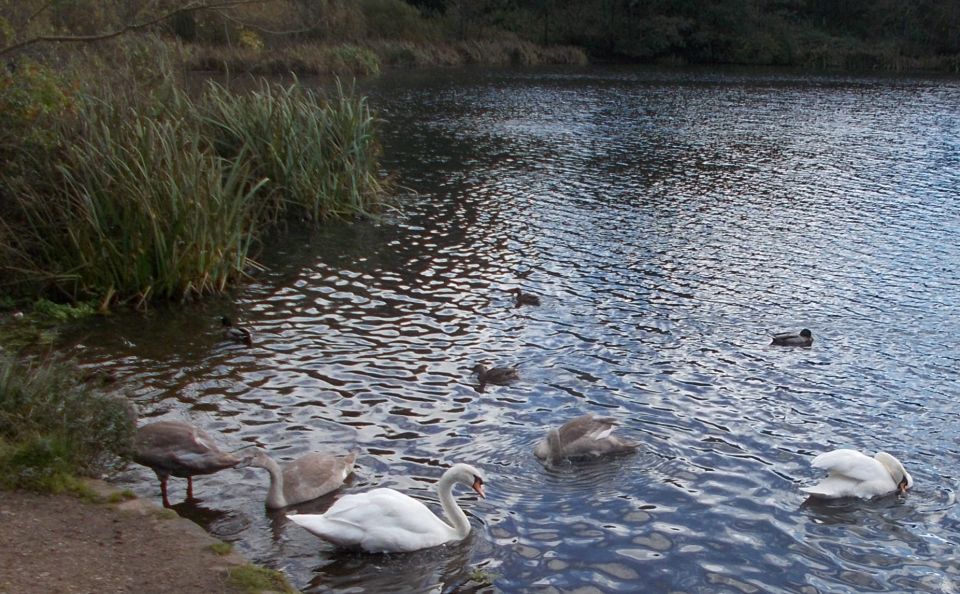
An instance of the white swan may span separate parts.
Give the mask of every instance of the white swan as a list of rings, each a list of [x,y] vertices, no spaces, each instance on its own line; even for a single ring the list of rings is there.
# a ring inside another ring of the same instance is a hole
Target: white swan
[[[310,532],[343,548],[359,548],[370,553],[391,552],[407,552],[436,546],[449,542],[463,540],[469,533],[471,528],[468,519],[452,497],[452,489],[456,483],[468,485],[483,498],[484,474],[470,465],[460,463],[449,468],[438,481],[437,488],[444,514],[453,524],[447,524],[416,499],[389,488],[380,488],[362,493],[346,495],[339,499],[323,514],[296,514],[286,516]]]
[[[854,450],[846,449],[839,449],[818,455],[811,463],[813,467],[828,470],[828,476],[819,483],[813,486],[800,489],[814,497],[825,498],[834,498],[851,497],[870,498],[896,492],[904,493],[913,486],[913,479],[898,459],[885,452],[877,452],[873,458]]]
[[[615,419],[586,414],[569,421],[559,428],[551,428],[545,437],[535,446],[534,453],[537,458],[552,463],[568,459],[597,457],[630,452],[636,449],[636,444],[612,435],[616,425]]]
[[[346,456],[340,457],[319,453],[309,453],[281,467],[276,461],[263,451],[257,451],[249,465],[266,469],[270,475],[270,485],[266,499],[266,507],[276,509],[318,498],[339,488],[347,477],[353,472],[354,465],[358,452],[352,452]]]

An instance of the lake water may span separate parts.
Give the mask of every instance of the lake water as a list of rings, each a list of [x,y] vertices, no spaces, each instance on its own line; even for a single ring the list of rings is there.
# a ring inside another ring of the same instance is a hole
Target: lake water
[[[287,238],[260,258],[270,269],[230,297],[139,317],[117,316],[81,330],[77,352],[86,364],[109,367],[126,385],[146,417],[191,420],[232,448],[255,443],[282,460],[313,450],[341,453],[360,448],[357,474],[343,493],[390,485],[440,510],[433,487],[445,466],[464,460],[486,470],[486,500],[458,491],[474,530],[465,542],[409,555],[346,555],[263,507],[268,475],[260,469],[231,470],[195,480],[197,502],[175,506],[253,560],[284,571],[306,592],[959,592],[960,397],[960,80],[731,72],[598,68],[580,70],[471,70],[390,73],[362,88],[383,120],[384,164],[411,193],[387,220]],[[906,497],[807,506],[799,489],[823,476],[809,464],[815,454],[839,447],[888,451],[903,460],[916,483]],[[546,429],[589,411],[618,418],[621,433],[642,443],[637,454],[599,463],[544,469],[531,454]],[[469,368],[478,363],[519,365],[521,381],[479,392]],[[222,343],[216,318],[226,312],[255,330],[254,348]],[[133,466],[115,479],[141,496],[159,501],[159,488],[150,470]],[[816,337],[812,348],[772,348],[770,333],[808,327]],[[541,294],[541,307],[512,308],[513,286]],[[319,513],[335,499],[331,496],[295,509]],[[171,479],[171,498],[182,501],[185,481]],[[492,579],[492,587],[468,580],[475,570]]]

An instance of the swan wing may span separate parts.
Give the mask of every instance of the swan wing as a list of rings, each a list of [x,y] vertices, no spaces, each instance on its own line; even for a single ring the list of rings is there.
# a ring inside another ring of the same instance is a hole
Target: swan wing
[[[568,444],[581,440],[599,440],[607,437],[614,431],[616,424],[614,419],[597,417],[587,414],[573,419],[564,424],[560,429],[560,436],[561,440],[564,444]]]
[[[863,483],[854,479],[840,475],[834,475],[826,478],[817,484],[809,487],[803,487],[800,490],[811,495],[826,498],[836,498],[860,496],[859,489]]]
[[[392,489],[380,488],[363,493],[347,495],[338,500],[326,513],[319,515],[292,515],[287,517],[309,531],[340,546],[351,548],[361,548],[370,552],[391,552],[410,551],[435,546],[453,539],[455,535],[452,528],[443,522],[422,503]]]
[[[289,505],[318,498],[342,486],[344,480],[352,471],[352,461],[348,466],[347,459],[320,453],[311,453],[295,460],[284,467],[283,472],[283,478],[284,496]]]
[[[866,482],[890,477],[889,473],[881,463],[873,458],[854,450],[846,449],[840,449],[818,455],[811,463],[813,467],[825,470],[832,476],[842,476],[859,481]]]
[[[816,485],[800,489],[814,496],[837,498],[852,496],[866,498],[882,495],[895,491],[897,486],[887,469],[878,461],[857,451],[846,449],[839,449],[816,456],[812,462],[812,466],[828,471],[828,476]]]
[[[237,465],[241,461],[240,457],[221,451],[211,437],[201,430],[189,424],[172,421],[161,421],[140,427],[136,433],[134,460],[149,467],[165,469],[176,476],[191,474],[206,474]]]
[[[633,443],[619,438],[613,435],[617,422],[611,418],[595,417],[591,415],[584,415],[567,422],[560,430],[560,437],[564,455],[571,457],[584,456],[598,456],[631,450],[637,447]]]

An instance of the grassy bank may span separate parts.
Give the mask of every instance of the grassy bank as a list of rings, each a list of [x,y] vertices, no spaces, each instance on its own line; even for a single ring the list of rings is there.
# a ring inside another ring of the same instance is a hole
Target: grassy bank
[[[57,69],[22,60],[13,71],[0,72],[0,214],[0,290],[9,294],[45,295],[72,301],[96,300],[106,307],[121,301],[143,306],[155,299],[187,299],[224,290],[250,270],[252,250],[258,239],[283,220],[316,222],[377,212],[385,193],[378,171],[379,146],[375,136],[375,121],[364,100],[338,88],[326,98],[296,83],[286,86],[262,83],[252,91],[236,92],[212,82],[197,97],[186,92],[175,76],[177,61],[169,42],[150,37],[124,39],[115,53],[124,62],[111,65],[108,51]],[[147,68],[129,57],[154,55]],[[97,84],[103,71],[109,84]],[[154,78],[142,81],[142,71]]]
[[[68,364],[23,362],[6,355],[0,355],[0,488],[21,488],[48,492],[83,491],[76,477],[101,473],[127,452],[133,427],[128,408],[122,400],[99,392],[82,381],[78,373]]]

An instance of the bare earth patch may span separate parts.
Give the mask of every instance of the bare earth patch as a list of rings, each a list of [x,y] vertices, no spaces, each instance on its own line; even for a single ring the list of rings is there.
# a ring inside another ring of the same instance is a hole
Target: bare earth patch
[[[0,491],[0,594],[136,593],[141,594],[179,593],[209,593],[238,594],[243,591],[227,584],[227,571],[247,563],[236,554],[218,555],[210,546],[220,542],[195,524],[149,502],[136,499],[117,504],[92,504],[70,495],[42,495],[19,491]]]

